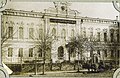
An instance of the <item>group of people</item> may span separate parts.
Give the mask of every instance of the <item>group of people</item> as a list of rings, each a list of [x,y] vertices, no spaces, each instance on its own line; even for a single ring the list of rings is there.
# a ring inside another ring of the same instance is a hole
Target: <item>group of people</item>
[[[106,70],[110,70],[114,67],[113,66],[112,64],[107,65],[105,64],[101,61],[102,62],[96,63],[87,62],[83,64],[83,68],[88,69],[88,71],[95,72],[101,72]]]

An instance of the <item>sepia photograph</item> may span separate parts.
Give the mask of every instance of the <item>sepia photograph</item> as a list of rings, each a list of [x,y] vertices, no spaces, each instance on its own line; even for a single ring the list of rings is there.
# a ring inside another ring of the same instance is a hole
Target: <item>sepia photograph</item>
[[[56,77],[64,78],[120,78],[120,0],[107,0],[102,2],[99,0],[96,2],[91,0],[69,1],[61,1],[57,0],[57,1],[53,0],[49,1],[45,0],[46,1],[38,0],[33,1],[31,0],[0,0],[0,45],[0,78],[58,78]]]

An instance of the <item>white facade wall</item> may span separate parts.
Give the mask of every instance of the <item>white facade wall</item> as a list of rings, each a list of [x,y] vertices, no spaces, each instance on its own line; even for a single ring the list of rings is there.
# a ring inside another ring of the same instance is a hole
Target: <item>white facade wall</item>
[[[56,38],[52,43],[51,55],[50,55],[53,62],[59,61],[58,54],[58,47],[62,46],[64,49],[64,56],[62,60],[61,61],[65,60],[69,60],[68,56],[68,52],[66,47],[65,46],[70,40],[72,32],[73,29],[74,31],[74,36],[80,35],[82,34],[83,36],[83,31],[86,31],[86,37],[90,37],[90,33],[92,30],[93,34],[93,37],[97,38],[97,32],[100,32],[100,40],[103,41],[104,41],[103,37],[105,29],[107,32],[107,37],[109,42],[110,38],[110,26],[113,25],[114,20],[100,19],[96,18],[80,17],[79,16],[75,18],[74,15],[75,14],[69,14],[70,16],[66,18],[67,17],[57,16],[51,16],[55,14],[46,15],[45,14],[43,19],[42,16],[44,15],[40,15],[38,14],[35,16],[31,16],[30,17],[29,12],[24,15],[19,15],[21,16],[16,15],[12,14],[14,15],[4,14],[2,17],[2,21],[3,21],[2,25],[6,28],[5,30],[7,30],[8,25],[9,26],[13,26],[14,30],[13,28],[15,34],[13,35],[13,39],[8,39],[4,44],[4,45],[8,45],[4,48],[3,48],[5,52],[4,51],[3,59],[4,57],[3,61],[7,63],[20,63],[20,57],[18,57],[18,52],[19,48],[23,48],[23,60],[34,60],[35,58],[35,54],[37,51],[38,50],[34,48],[37,44],[36,43],[37,39],[39,36],[38,32],[40,28],[44,30],[44,27],[46,27],[46,33],[49,33],[50,36],[52,33],[52,29],[55,29],[56,31]],[[58,23],[49,22],[50,18],[61,19],[68,20],[72,20],[76,21],[76,24],[72,24]],[[19,27],[23,27],[24,36],[23,39],[19,39],[19,30],[18,32]],[[33,39],[29,39],[29,28],[33,28],[34,30],[34,41]],[[13,55],[12,57],[8,57],[8,49],[9,47],[13,48]],[[90,55],[90,53],[91,52],[87,51],[83,54],[86,58],[84,59],[89,59]],[[33,48],[33,57],[29,57],[29,48]],[[62,30],[64,29],[66,33],[65,39],[62,38]],[[102,55],[98,57],[101,59],[103,59],[104,55],[103,57],[104,54],[102,50],[100,50],[100,54]],[[77,60],[78,58],[76,53],[76,57],[72,58],[71,56],[71,60]],[[94,53],[97,53],[97,50],[95,50]],[[33,13],[34,15],[34,12],[30,12]],[[20,13],[19,10],[18,13]],[[109,50],[108,47],[107,50]],[[13,11],[14,13],[14,10]],[[28,17],[27,15],[28,14]],[[81,21],[82,20],[84,21]],[[102,21],[104,22],[101,22]],[[106,21],[108,22],[105,22]]]

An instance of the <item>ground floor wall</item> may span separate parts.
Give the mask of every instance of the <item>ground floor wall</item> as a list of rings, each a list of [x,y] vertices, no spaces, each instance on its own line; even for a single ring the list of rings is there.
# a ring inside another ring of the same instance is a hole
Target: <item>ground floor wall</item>
[[[59,39],[61,40],[57,40],[52,43],[52,48],[46,52],[46,64],[48,61],[48,63],[52,61],[52,63],[60,63],[64,61],[68,61],[73,62],[77,60],[82,60],[87,61],[88,60],[93,59],[93,62],[95,62],[99,63],[100,61],[100,60],[108,62],[109,61],[117,61],[115,60],[119,61],[120,57],[120,47],[117,47],[117,49],[112,48],[111,46],[107,46],[107,47],[103,49],[99,49],[97,48],[93,51],[93,55],[91,58],[91,54],[89,50],[87,51],[83,51],[83,54],[81,55],[77,53],[79,52],[72,52],[75,54],[71,56],[69,54],[68,48],[66,48],[67,41],[64,39]],[[17,42],[15,43],[8,43],[3,45],[8,45],[6,47],[2,48],[2,59],[4,63],[9,64],[18,64],[32,62],[30,63],[35,62],[36,59],[39,63],[41,63],[43,62],[43,58],[42,56],[38,54],[38,50],[35,46],[36,44],[34,42],[30,43],[32,42],[27,43],[23,42]],[[23,53],[22,57],[19,56],[19,52],[21,48],[23,49]],[[8,53],[8,51],[9,51],[12,53]],[[9,48],[13,48],[11,49],[9,50]],[[32,51],[30,51],[31,49],[32,47]],[[69,58],[70,56],[70,60]],[[82,56],[82,59],[81,58]]]

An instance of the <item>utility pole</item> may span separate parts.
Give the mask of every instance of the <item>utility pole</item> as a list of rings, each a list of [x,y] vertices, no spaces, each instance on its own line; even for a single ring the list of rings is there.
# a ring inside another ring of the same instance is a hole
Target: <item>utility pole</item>
[[[45,8],[45,12],[43,16],[42,16],[44,23],[44,30],[43,43],[43,51],[42,49],[43,53],[43,71],[42,73],[44,76],[45,72],[45,67],[46,55],[46,30],[47,22],[47,18],[45,16],[46,10]]]

